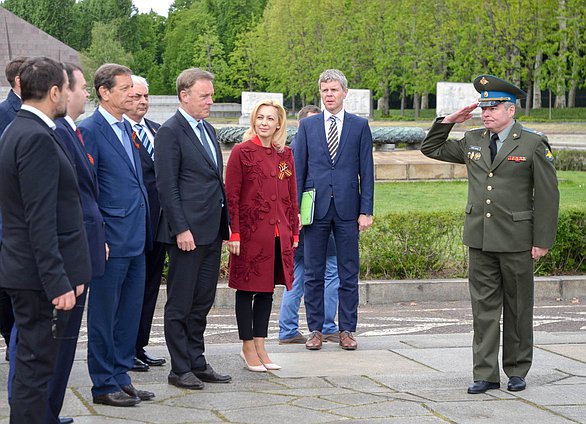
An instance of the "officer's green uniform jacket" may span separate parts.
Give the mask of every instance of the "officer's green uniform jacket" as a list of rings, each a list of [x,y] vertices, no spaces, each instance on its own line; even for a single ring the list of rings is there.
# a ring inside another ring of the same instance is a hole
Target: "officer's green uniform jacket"
[[[551,249],[555,239],[558,215],[559,196],[556,174],[549,145],[544,135],[525,129],[516,121],[491,165],[489,148],[490,132],[486,129],[477,129],[466,132],[463,139],[456,141],[446,141],[453,124],[441,124],[442,117],[434,122],[422,144],[421,150],[426,156],[443,161],[466,164],[469,179],[463,242],[467,246],[489,252],[518,252],[530,250],[534,246]]]

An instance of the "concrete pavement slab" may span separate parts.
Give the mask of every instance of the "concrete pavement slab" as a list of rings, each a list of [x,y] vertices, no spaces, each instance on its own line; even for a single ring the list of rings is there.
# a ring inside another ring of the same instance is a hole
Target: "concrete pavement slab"
[[[294,423],[305,423],[309,424],[318,423],[325,423],[340,420],[341,416],[327,412],[316,411],[289,405],[274,405],[272,406],[250,408],[244,408],[235,410],[221,411],[223,415],[229,422],[257,424]]]
[[[349,407],[343,407],[336,409],[336,414],[337,413],[346,417],[356,419],[360,418],[364,419],[375,418],[412,417],[413,420],[418,420],[418,417],[423,416],[432,416],[432,413],[422,405],[411,402],[391,401],[393,400],[373,404]]]
[[[425,373],[435,371],[425,365],[412,361],[394,352],[382,350],[378,351],[367,350],[343,351],[336,347],[336,351],[303,352],[291,353],[276,353],[271,355],[272,359],[284,368],[273,373],[278,377],[298,377],[348,375],[373,375],[395,373],[400,374]]]
[[[586,363],[586,344],[565,344],[561,345],[553,345],[541,346],[541,349],[549,351],[580,362]]]
[[[559,407],[555,406],[550,406],[548,409],[563,416],[574,420],[579,423],[583,423],[586,422],[586,406],[563,406]]]
[[[473,424],[478,423],[502,423],[516,421],[514,422],[525,423],[531,422],[535,423],[560,424],[568,424],[572,422],[568,419],[556,414],[552,411],[545,410],[537,405],[533,405],[519,400],[494,400],[490,399],[485,401],[453,402],[446,402],[436,403],[430,406],[434,412],[438,413],[445,417],[449,417],[450,422]]]

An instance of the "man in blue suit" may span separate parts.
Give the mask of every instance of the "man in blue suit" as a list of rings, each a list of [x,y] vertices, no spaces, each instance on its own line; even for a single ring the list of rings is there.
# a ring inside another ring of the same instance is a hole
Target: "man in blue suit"
[[[11,85],[11,89],[6,99],[0,103],[0,136],[6,128],[14,119],[22,104],[21,97],[20,81],[19,70],[22,64],[26,61],[26,57],[19,57],[9,62],[5,69],[5,74],[6,78]],[[14,317],[9,295],[2,289],[0,289],[0,332],[4,339],[6,344],[6,350],[5,359],[9,359],[10,334],[14,323]],[[2,221],[0,215],[0,241],[2,234],[1,225]]]
[[[85,112],[85,105],[89,95],[86,82],[81,68],[74,64],[66,63],[65,68],[69,81],[70,93],[67,110],[67,116],[56,120],[56,133],[68,150],[75,166],[80,193],[81,203],[89,249],[92,268],[92,278],[100,277],[104,272],[107,255],[107,246],[105,242],[104,222],[97,203],[98,197],[98,188],[96,175],[90,157],[87,153],[81,134],[75,123],[76,119]],[[77,341],[85,304],[87,292],[87,287],[76,300],[76,304],[70,315],[66,331],[60,342],[55,370],[49,385],[49,408],[47,409],[45,421],[48,424],[62,424],[74,421],[73,419],[59,416],[63,403],[68,381],[75,356]]]
[[[132,73],[129,68],[115,64],[104,64],[95,72],[94,86],[99,102],[99,108],[79,125],[88,152],[93,160],[99,187],[98,204],[106,225],[106,241],[109,247],[109,256],[103,276],[91,280],[88,307],[88,368],[93,383],[92,392],[94,403],[115,406],[133,406],[144,400],[149,400],[155,397],[153,393],[135,389],[128,374],[134,363],[135,345],[143,298],[145,273],[144,251],[150,242],[150,233],[148,223],[148,195],[143,183],[138,146],[131,139],[132,130],[122,115],[132,107]]]
[[[0,136],[6,128],[14,119],[22,104],[20,82],[19,70],[21,66],[27,59],[26,57],[18,57],[8,63],[5,69],[5,76],[11,86],[11,89],[6,99],[0,103]]]
[[[325,109],[323,113],[301,120],[296,138],[295,161],[299,200],[305,190],[316,188],[313,224],[304,227],[305,244],[304,248],[305,266],[305,303],[308,326],[311,333],[306,343],[306,349],[317,350],[322,348],[324,316],[324,276],[329,235],[333,230],[337,253],[338,270],[340,281],[338,315],[341,347],[346,350],[356,350],[357,343],[352,333],[356,331],[358,302],[359,242],[359,232],[366,230],[373,224],[374,175],[371,132],[367,120],[344,111],[343,102],[347,94],[347,81],[343,73],[337,70],[326,70],[320,76],[318,84]]]

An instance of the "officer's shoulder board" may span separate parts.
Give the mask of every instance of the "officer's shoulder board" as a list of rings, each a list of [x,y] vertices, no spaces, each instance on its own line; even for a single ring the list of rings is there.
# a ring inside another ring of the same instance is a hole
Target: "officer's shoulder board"
[[[545,158],[549,161],[552,162],[554,161],[554,157],[552,153],[550,144],[549,143],[547,138],[543,132],[538,131],[523,127],[522,129],[526,132],[534,135],[538,137],[543,145]]]

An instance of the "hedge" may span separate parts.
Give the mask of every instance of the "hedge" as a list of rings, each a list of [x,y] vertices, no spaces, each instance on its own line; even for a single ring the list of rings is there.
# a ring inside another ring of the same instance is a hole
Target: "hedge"
[[[463,213],[451,212],[434,212],[424,213],[410,212],[377,216],[371,229],[361,234],[360,243],[360,279],[421,279],[444,278],[465,278],[467,274],[467,247],[461,243],[464,219]],[[561,275],[586,274],[586,210],[566,210],[560,212],[557,235],[555,245],[548,254],[537,262],[535,271],[537,275]],[[227,249],[223,249],[220,279],[226,280],[228,276],[228,256]]]
[[[464,218],[463,213],[447,212],[390,214],[382,217],[376,217],[373,227],[361,235],[360,245],[361,265],[360,279],[414,279],[437,278],[463,278],[467,276],[467,248],[461,243]],[[567,210],[560,213],[556,242],[550,252],[536,264],[536,275],[586,274],[586,212],[582,210]]]

